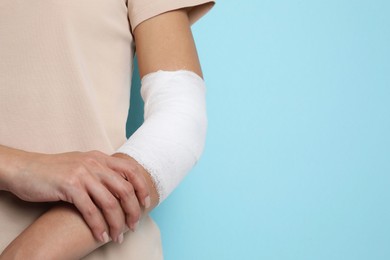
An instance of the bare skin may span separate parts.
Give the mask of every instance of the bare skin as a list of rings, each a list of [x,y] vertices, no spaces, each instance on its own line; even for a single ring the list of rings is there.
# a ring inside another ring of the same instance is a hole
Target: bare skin
[[[0,259],[68,259],[79,259],[106,243],[96,239],[84,220],[83,217],[75,207],[70,204],[61,203],[40,217],[11,243],[0,256]],[[153,187],[153,183],[148,174],[134,159],[122,154],[116,154],[112,157],[123,158],[141,169],[142,175],[146,179],[149,187]],[[151,193],[152,201],[153,206],[147,209],[143,208],[142,214],[147,214],[158,202],[158,195],[154,187]],[[124,225],[121,228],[121,232],[126,232],[130,229]],[[106,224],[104,227],[107,229],[109,228]]]
[[[83,208],[83,204],[79,205],[80,209],[67,204],[60,204],[41,216],[9,245],[0,257],[0,259],[47,259],[80,259],[105,243],[101,231],[110,230],[110,234],[114,241],[120,242],[123,238],[122,232],[127,232],[129,228],[136,229],[135,220],[139,219],[140,214],[146,214],[158,204],[158,195],[149,174],[133,158],[120,154],[113,154],[112,158],[128,163],[129,170],[107,166],[108,170],[112,176],[118,175],[127,178],[132,187],[134,195],[130,196],[129,204],[123,205],[122,201],[110,204],[114,208],[123,210],[119,223],[110,223],[109,211],[97,214],[100,220],[94,220],[102,226],[97,232],[88,225],[86,217],[91,213]],[[144,22],[135,28],[134,34],[136,43],[139,66],[141,77],[149,73],[159,70],[173,71],[183,69],[193,71],[202,77],[200,65],[188,18],[187,11],[183,9],[169,12],[159,15]],[[0,188],[14,190],[10,186],[10,182],[5,173],[11,169],[0,169]],[[94,184],[106,183],[105,178],[97,174],[90,174],[99,181]],[[118,195],[117,188],[107,185],[110,193]],[[96,166],[97,159],[89,159],[91,164]],[[95,152],[96,157],[102,156],[106,162],[108,158]],[[0,148],[0,166],[2,154]],[[118,186],[119,180],[115,177]],[[64,200],[72,202],[69,198]],[[101,162],[99,167],[105,164]],[[65,197],[59,197],[62,201]]]
[[[98,240],[102,242],[107,239],[109,233],[116,241],[122,232],[123,225],[125,222],[130,229],[134,229],[140,217],[141,211],[139,200],[144,207],[149,207],[150,203],[149,189],[145,177],[140,173],[140,169],[129,160],[109,156],[97,151],[85,152],[75,152],[51,155],[27,152],[0,146],[0,154],[3,154],[1,164],[4,169],[0,170],[3,176],[1,188],[11,192],[23,200],[34,202],[47,202],[64,201],[74,204],[80,212]]]

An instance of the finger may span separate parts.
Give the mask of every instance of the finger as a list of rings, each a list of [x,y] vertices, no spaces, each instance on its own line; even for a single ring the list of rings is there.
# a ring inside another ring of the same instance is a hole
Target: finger
[[[134,189],[139,200],[142,206],[146,208],[150,208],[150,192],[145,178],[138,167],[132,162],[126,159],[117,158],[111,157],[107,162],[107,166],[113,170],[119,173],[127,180],[133,185]]]
[[[126,215],[126,222],[128,226],[131,230],[135,231],[136,227],[141,215],[141,209],[139,201],[132,185],[132,184],[120,177],[114,171],[110,177],[103,180],[102,181],[112,193],[116,195],[119,200],[123,210]]]
[[[107,231],[106,224],[103,216],[100,210],[96,206],[88,195],[88,194],[81,192],[74,196],[73,203],[79,211],[83,217],[85,221],[91,230],[95,238],[99,241],[103,243],[107,243],[109,241],[109,237]]]
[[[109,232],[112,239],[116,242],[120,242],[123,238],[122,232],[123,232],[125,224],[125,215],[118,201],[110,191],[101,183],[98,183],[94,185],[88,185],[87,189],[89,193],[93,200],[103,213],[105,221],[106,221],[109,227]]]

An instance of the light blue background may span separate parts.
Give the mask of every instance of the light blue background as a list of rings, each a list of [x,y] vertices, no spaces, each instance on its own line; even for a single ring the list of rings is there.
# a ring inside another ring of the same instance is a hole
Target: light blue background
[[[152,215],[161,227],[166,260],[317,259],[390,259],[390,13],[390,2],[385,0],[349,1],[338,0],[318,1],[303,0],[297,1],[226,1],[220,0],[212,11],[193,27],[194,32],[208,88],[209,127],[207,145],[202,159],[182,184]]]

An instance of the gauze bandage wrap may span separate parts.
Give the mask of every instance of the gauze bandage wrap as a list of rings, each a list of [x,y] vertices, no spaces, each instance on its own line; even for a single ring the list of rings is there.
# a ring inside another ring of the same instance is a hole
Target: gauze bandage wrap
[[[118,151],[132,157],[146,169],[151,175],[159,194],[160,204],[174,189],[198,160],[203,150],[206,136],[207,121],[205,95],[205,85],[203,79],[193,72],[187,71],[159,71],[144,76],[141,83],[141,95],[144,101],[144,122],[141,126]]]

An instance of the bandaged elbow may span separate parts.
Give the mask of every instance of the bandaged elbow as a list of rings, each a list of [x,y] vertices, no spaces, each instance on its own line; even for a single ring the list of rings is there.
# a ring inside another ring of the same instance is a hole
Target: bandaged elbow
[[[187,71],[159,71],[144,76],[141,83],[141,95],[144,101],[144,122],[139,128],[118,151],[132,157],[148,171],[156,185],[160,204],[172,192],[198,161],[204,149],[207,125],[205,86],[203,79],[193,72]]]

